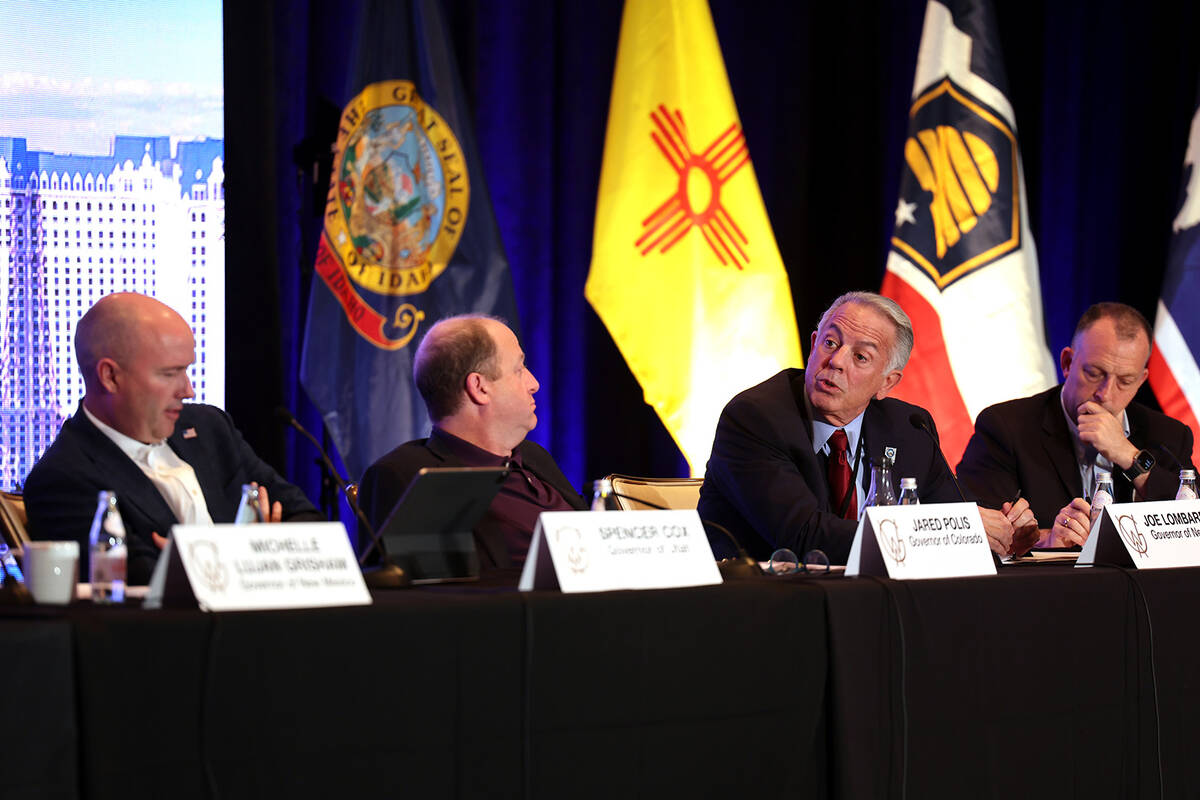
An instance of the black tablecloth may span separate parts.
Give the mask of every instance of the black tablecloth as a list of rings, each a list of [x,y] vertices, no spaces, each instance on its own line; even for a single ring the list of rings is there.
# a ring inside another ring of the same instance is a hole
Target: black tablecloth
[[[973,579],[910,582],[837,578],[760,579],[698,589],[573,595],[472,586],[378,593],[371,607],[277,612],[210,614],[77,605],[61,611],[5,609],[0,614],[0,645],[11,720],[4,797],[447,797],[1159,797],[1193,797],[1200,783],[1195,716],[1200,700],[1191,623],[1200,595],[1200,570],[1129,571],[1037,567]]]
[[[0,630],[0,660],[4,701],[3,771],[0,775],[0,797],[26,799],[72,798],[77,796],[78,776],[78,734],[75,695],[75,676],[71,642],[71,627],[66,621],[32,609],[23,618],[3,620]]]
[[[1137,646],[1135,605],[1129,579],[1119,571],[1044,567],[1003,571],[1000,576],[970,579],[898,582],[861,579],[823,582],[828,604],[830,647],[830,771],[833,796],[864,798],[897,797],[1157,797],[1157,775],[1149,775],[1140,743],[1140,667],[1145,655]]]

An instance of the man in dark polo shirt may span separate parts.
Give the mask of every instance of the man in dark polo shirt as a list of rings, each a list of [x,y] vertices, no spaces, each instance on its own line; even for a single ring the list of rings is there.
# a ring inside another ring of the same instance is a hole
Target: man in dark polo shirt
[[[547,451],[524,438],[536,424],[534,396],[540,385],[524,364],[524,354],[514,333],[501,321],[486,316],[466,315],[444,319],[433,326],[422,340],[414,361],[414,378],[433,422],[431,437],[402,444],[368,467],[359,485],[359,503],[373,526],[380,527],[420,469],[427,467],[507,467],[512,471],[475,532],[482,567],[503,568],[523,564],[539,514],[544,511],[583,509],[586,504],[569,483]]]

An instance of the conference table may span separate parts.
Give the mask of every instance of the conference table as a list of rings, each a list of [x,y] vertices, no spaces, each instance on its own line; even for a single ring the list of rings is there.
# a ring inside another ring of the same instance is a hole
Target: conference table
[[[762,577],[691,589],[583,594],[515,591],[515,573],[482,582],[375,593],[371,607],[210,614],[188,609],[150,611],[135,607],[0,608],[7,729],[2,797],[75,798],[388,797],[790,797],[801,798],[1054,797],[1193,797],[1200,789],[1199,734],[1191,721],[1200,705],[1192,618],[1200,605],[1200,569],[1143,571],[1042,566],[1005,568],[995,577],[917,581],[826,575]]]

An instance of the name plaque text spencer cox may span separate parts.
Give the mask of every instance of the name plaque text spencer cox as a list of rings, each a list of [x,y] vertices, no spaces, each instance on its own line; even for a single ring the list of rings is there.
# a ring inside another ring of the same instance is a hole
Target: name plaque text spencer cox
[[[542,512],[536,527],[519,585],[520,590],[561,588],[562,592],[572,592],[667,588],[720,584],[721,578],[700,519],[694,510],[658,511]]]

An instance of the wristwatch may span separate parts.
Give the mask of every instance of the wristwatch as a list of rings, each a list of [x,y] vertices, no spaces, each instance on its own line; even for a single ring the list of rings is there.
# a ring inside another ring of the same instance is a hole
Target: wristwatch
[[[1156,462],[1154,456],[1146,450],[1142,449],[1136,454],[1132,464],[1128,469],[1123,470],[1124,475],[1131,482],[1143,474],[1149,472]]]

